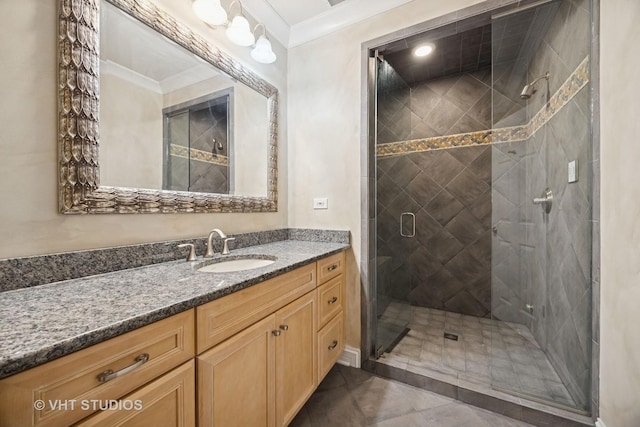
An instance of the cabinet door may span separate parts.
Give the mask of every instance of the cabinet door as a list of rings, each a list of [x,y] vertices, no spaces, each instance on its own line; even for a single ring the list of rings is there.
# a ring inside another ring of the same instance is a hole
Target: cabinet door
[[[158,426],[175,427],[190,427],[195,425],[195,363],[190,361],[155,380],[129,395],[119,400],[102,401],[105,408],[109,402],[120,410],[107,409],[77,424],[79,426],[106,427],[154,427]],[[91,405],[95,403],[88,400],[77,404],[80,405]]]
[[[275,423],[275,337],[275,313],[239,333],[197,357],[198,400],[199,425],[210,427],[272,427]]]
[[[276,325],[280,333],[276,340],[276,376],[277,380],[276,409],[276,426],[287,426],[317,387],[317,342],[316,338],[317,322],[317,315],[316,292],[313,291],[284,307],[276,313]]]

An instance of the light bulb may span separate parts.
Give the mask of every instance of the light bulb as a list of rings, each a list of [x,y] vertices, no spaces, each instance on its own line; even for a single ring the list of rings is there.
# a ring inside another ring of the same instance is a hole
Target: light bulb
[[[195,13],[201,20],[210,25],[215,26],[224,25],[227,21],[227,13],[222,7],[219,0],[195,0],[192,6]]]
[[[429,55],[435,48],[436,47],[432,44],[426,44],[420,46],[414,50],[414,55],[419,57],[423,57]]]

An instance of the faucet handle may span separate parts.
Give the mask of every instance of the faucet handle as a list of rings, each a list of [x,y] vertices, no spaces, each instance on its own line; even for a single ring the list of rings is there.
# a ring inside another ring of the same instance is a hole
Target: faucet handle
[[[226,255],[230,253],[230,251],[228,247],[228,242],[236,240],[237,239],[233,237],[229,238],[228,237],[223,239],[223,246],[222,255]]]
[[[180,244],[176,247],[181,248],[186,247],[190,247],[190,251],[186,259],[187,262],[198,260],[195,252],[195,245],[190,243],[186,243],[184,244]]]

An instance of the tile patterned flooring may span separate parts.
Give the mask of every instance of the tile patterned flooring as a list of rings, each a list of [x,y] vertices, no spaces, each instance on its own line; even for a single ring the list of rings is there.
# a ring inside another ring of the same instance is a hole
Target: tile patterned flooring
[[[431,426],[436,427],[525,427],[530,425],[486,410],[474,407],[440,395],[391,380],[378,377],[363,370],[336,365],[327,375],[318,388],[290,425],[290,427],[348,427],[352,426],[419,427]]]
[[[531,397],[573,407],[575,403],[531,333],[525,326],[485,318],[481,318],[415,306],[411,306],[410,330],[391,352],[380,358],[378,362],[453,384],[468,383],[477,388],[517,393],[524,397]],[[394,319],[406,318],[407,306],[391,302],[379,322],[390,325],[402,323]],[[445,332],[458,335],[458,342],[443,338]]]

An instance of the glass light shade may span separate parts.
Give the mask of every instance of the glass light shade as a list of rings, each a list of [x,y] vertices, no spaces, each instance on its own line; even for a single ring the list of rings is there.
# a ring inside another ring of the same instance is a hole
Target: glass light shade
[[[245,17],[239,15],[234,17],[227,29],[226,34],[229,40],[235,44],[241,46],[251,46],[255,41],[255,37],[252,33],[250,29],[249,23]]]
[[[255,46],[252,50],[250,54],[253,59],[258,62],[268,64],[275,62],[276,56],[272,49],[270,41],[262,34],[257,41]]]
[[[197,17],[206,23],[213,26],[217,26],[225,24],[227,21],[227,13],[221,5],[219,0],[194,0],[192,7]]]

